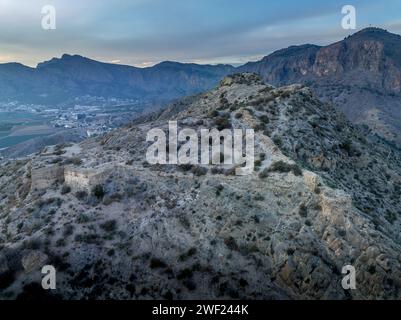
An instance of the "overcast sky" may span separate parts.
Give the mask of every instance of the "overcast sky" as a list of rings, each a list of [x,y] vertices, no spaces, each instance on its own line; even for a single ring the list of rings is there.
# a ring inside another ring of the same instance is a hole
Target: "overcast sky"
[[[64,53],[83,55],[97,60],[139,66],[149,66],[165,60],[202,63],[225,63],[238,64],[251,60],[256,60],[278,49],[291,45],[307,43],[326,44],[339,40],[352,32],[341,29],[342,5],[353,4],[357,11],[357,30],[361,29],[370,25],[382,27],[397,33],[401,33],[401,0],[373,1],[369,0],[331,1],[311,0],[175,0],[5,0],[0,0],[0,63],[15,61],[31,66],[54,57],[59,57]],[[56,30],[43,30],[41,26],[42,15],[41,10],[44,5],[53,5],[56,9]]]

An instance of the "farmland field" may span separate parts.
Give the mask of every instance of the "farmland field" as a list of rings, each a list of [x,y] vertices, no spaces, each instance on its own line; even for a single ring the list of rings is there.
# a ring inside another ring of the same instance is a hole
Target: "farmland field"
[[[0,149],[6,148],[31,139],[34,138],[50,134],[54,132],[51,128],[46,125],[46,120],[41,117],[41,116],[30,113],[24,112],[0,112]]]

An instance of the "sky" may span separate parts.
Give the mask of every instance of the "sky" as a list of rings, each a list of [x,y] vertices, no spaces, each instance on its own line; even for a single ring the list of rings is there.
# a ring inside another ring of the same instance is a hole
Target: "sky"
[[[101,61],[145,67],[153,65],[165,60],[206,64],[227,63],[237,65],[250,61],[255,61],[276,50],[293,45],[309,43],[324,45],[340,40],[352,33],[370,25],[384,28],[392,32],[401,34],[401,0],[393,0],[380,1],[374,0],[321,1],[317,0],[170,0],[0,0],[0,63],[17,62],[34,67],[38,63],[65,54],[78,54]],[[342,15],[341,10],[344,5],[352,5],[356,8],[357,20],[357,30],[344,30],[341,26]],[[44,16],[41,11],[44,5],[53,5],[56,11],[56,30],[46,30],[42,28],[42,20]]]

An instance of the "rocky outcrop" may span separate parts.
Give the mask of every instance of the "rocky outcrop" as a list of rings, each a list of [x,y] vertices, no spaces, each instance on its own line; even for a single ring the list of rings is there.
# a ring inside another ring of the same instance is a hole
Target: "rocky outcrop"
[[[39,251],[31,251],[24,256],[23,255],[21,262],[25,272],[29,273],[33,271],[39,271],[45,265],[48,260],[48,256],[45,254]]]

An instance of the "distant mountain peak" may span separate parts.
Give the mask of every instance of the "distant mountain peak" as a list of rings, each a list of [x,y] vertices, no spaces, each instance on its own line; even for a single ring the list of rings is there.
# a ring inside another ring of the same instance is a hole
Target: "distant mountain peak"
[[[31,69],[31,67],[26,66],[18,62],[7,62],[5,63],[1,63],[0,65],[4,67],[16,68]]]
[[[73,62],[97,62],[97,61],[91,59],[77,54],[73,55],[64,53],[60,58],[55,57],[47,61],[42,62],[37,65],[37,68],[41,68],[46,67],[51,65],[62,64]]]
[[[346,39],[348,40],[363,39],[370,39],[382,41],[389,40],[399,40],[401,37],[400,35],[392,33],[384,29],[376,27],[367,27],[351,35]]]
[[[387,34],[391,33],[386,30],[378,27],[367,27],[355,33],[354,35],[361,34],[369,34],[373,33],[382,34]]]
[[[163,61],[155,65],[155,67],[175,67],[184,65],[184,63],[182,63],[174,61],[170,61],[166,60],[168,61]]]
[[[77,60],[86,59],[84,60],[89,59],[85,57],[77,54],[73,55],[68,54],[64,54],[61,56],[61,60],[68,60],[75,59]]]

